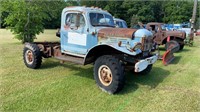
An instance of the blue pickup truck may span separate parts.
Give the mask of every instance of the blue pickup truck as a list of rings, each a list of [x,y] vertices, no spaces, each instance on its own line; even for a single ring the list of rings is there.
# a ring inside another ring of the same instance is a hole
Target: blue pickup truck
[[[84,7],[75,6],[71,7],[67,7],[63,9],[61,17],[61,24],[60,29],[57,33],[57,35],[60,39],[60,42],[40,42],[26,43],[24,47],[23,54],[24,61],[25,65],[29,68],[36,69],[40,67],[42,62],[42,58],[48,58],[53,57],[60,60],[84,65],[90,64],[94,64],[94,78],[99,88],[111,94],[113,94],[121,90],[124,86],[125,78],[124,70],[127,66],[131,67],[132,71],[142,74],[148,74],[151,70],[153,65],[157,60],[157,55],[152,53],[153,43],[153,36],[151,32],[145,29],[136,29],[120,28],[116,28],[114,22],[113,17],[110,13],[99,8],[91,7]]]

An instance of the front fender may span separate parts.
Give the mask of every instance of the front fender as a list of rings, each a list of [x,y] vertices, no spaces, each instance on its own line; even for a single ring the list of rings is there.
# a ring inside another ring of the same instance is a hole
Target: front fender
[[[186,37],[186,33],[184,32],[175,32],[171,33],[167,33],[166,35],[166,39],[168,36],[173,37],[180,38],[181,39],[185,39]]]
[[[113,51],[114,53],[116,52],[124,54],[127,54],[131,56],[134,56],[141,53],[142,51],[139,49],[133,52],[129,51],[126,47],[127,46],[118,46],[118,44],[100,44],[102,45],[97,45],[91,48],[86,55],[84,59],[84,65],[90,63],[94,61],[95,59],[92,58],[97,57],[101,55],[106,55],[104,54],[108,55],[112,55]]]

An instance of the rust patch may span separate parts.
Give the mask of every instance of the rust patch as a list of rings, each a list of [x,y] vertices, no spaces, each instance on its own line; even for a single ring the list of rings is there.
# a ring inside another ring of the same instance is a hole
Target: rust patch
[[[133,33],[138,29],[121,28],[104,28],[100,30],[99,29],[98,36],[99,38],[103,38],[114,37],[121,37],[128,38],[132,38]]]
[[[42,53],[42,56],[46,58],[51,57],[55,55],[60,55],[58,50],[56,50],[60,47],[60,43],[58,42],[34,42],[35,45],[36,43]]]
[[[153,46],[153,39],[151,38],[142,38],[142,51],[146,51],[151,49]]]
[[[57,57],[62,55],[60,50],[60,46],[55,46],[53,47],[54,53],[54,57],[56,57],[57,55]]]

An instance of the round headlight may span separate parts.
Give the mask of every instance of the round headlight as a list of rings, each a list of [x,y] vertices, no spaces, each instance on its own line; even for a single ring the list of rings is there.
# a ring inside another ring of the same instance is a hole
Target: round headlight
[[[126,45],[126,48],[130,51],[132,52],[138,50],[138,49],[142,49],[142,44],[138,42],[139,43],[134,43],[131,45],[130,46],[129,41]]]

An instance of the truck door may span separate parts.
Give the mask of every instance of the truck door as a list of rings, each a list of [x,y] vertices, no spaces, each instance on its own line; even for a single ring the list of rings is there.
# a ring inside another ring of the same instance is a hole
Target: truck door
[[[79,12],[75,13],[74,12],[72,13],[66,13],[64,18],[64,22],[63,29],[61,26],[61,51],[62,53],[78,55],[82,55],[86,54],[88,49],[91,48],[92,45],[89,43],[93,43],[91,42],[95,40],[91,40],[90,36],[89,38],[88,27],[86,23],[86,20],[83,14]]]
[[[158,44],[162,44],[163,41],[166,37],[166,33],[165,26],[163,24],[159,24],[161,25],[158,25],[158,35],[157,42]]]
[[[162,30],[159,25],[154,25],[153,29],[151,30],[154,30],[155,34],[154,32],[154,40],[155,40],[157,44],[161,44],[162,42],[163,34]]]

